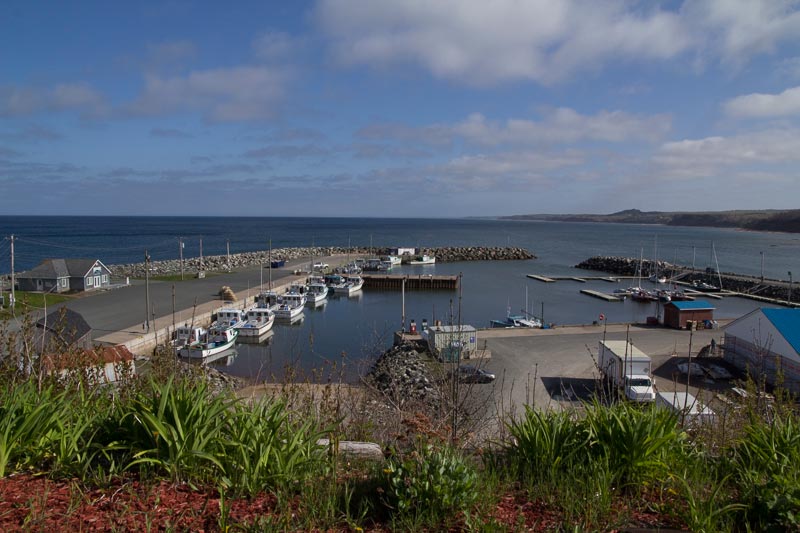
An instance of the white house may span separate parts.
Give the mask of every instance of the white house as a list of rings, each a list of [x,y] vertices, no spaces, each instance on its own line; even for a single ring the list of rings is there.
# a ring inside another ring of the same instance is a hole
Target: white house
[[[778,369],[782,374],[782,385],[792,392],[800,393],[800,309],[783,309],[761,308],[749,313],[732,322],[724,328],[724,358],[739,368],[748,371],[755,377],[763,376],[767,383],[774,386],[777,381]]]

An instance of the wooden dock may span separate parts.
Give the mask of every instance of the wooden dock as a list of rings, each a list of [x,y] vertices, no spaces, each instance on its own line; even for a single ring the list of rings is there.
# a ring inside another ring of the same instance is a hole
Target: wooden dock
[[[610,302],[620,302],[624,300],[617,296],[589,289],[581,289],[580,293],[584,294]]]
[[[718,293],[706,292],[689,289],[684,289],[684,293],[691,296],[696,298],[700,297],[705,298],[709,298],[719,300],[723,300],[723,295]]]
[[[557,280],[548,277],[539,275],[531,274],[527,274],[527,277],[539,281],[549,283],[554,282]]]
[[[390,290],[402,290],[403,280],[405,280],[405,290],[456,290],[459,286],[459,276],[455,275],[449,276],[440,276],[420,274],[416,275],[369,274],[362,274],[361,276],[364,281],[364,288]]]
[[[636,276],[548,276],[533,274],[526,274],[527,277],[541,282],[574,281],[584,283],[588,281],[604,281],[612,283],[616,283],[625,279],[636,279]]]

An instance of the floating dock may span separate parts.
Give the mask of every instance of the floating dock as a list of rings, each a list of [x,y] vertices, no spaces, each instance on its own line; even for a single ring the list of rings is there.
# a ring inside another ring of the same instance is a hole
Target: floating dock
[[[583,289],[579,292],[587,295],[597,298],[610,302],[619,302],[624,300],[617,296],[589,289]]]
[[[458,289],[459,283],[459,276],[455,275],[451,276],[440,276],[420,274],[416,275],[367,274],[360,275],[364,281],[364,287],[372,289],[401,290],[403,285],[403,280],[405,280],[405,290],[454,290]]]
[[[575,281],[583,283],[590,281],[604,281],[614,283],[616,283],[624,279],[636,279],[636,276],[548,276],[532,274],[525,275],[529,278],[544,282],[569,281]]]
[[[539,275],[531,274],[527,274],[527,277],[539,281],[549,283],[554,282],[557,280],[548,277]]]
[[[690,289],[684,289],[684,293],[693,297],[698,297],[709,298],[719,300],[723,300],[723,295],[719,294],[719,293],[698,291]]]

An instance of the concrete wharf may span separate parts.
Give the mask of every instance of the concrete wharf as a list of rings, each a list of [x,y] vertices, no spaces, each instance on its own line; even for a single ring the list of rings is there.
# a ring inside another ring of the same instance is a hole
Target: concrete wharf
[[[597,298],[610,302],[619,302],[623,299],[617,296],[605,293],[598,291],[587,289],[583,289],[579,292],[587,295]]]
[[[426,275],[422,274],[416,275],[369,274],[362,274],[365,288],[375,289],[402,290],[403,280],[405,280],[405,290],[454,290],[458,289],[459,283],[459,276],[455,275]]]

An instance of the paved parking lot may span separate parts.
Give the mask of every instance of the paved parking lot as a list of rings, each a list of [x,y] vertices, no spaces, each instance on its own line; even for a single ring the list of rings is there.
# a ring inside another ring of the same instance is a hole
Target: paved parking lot
[[[595,361],[599,341],[603,339],[604,329],[599,326],[557,328],[552,330],[493,330],[479,333],[480,347],[485,346],[492,356],[481,365],[498,376],[494,386],[495,402],[507,412],[523,412],[525,403],[539,408],[560,409],[577,401],[590,398],[598,376]],[[627,334],[633,344],[652,357],[656,386],[660,391],[684,390],[686,378],[675,373],[675,364],[688,358],[690,337],[693,357],[714,338],[719,342],[722,334],[721,330],[683,331],[657,327],[631,326],[628,333],[625,325],[609,325],[605,333],[607,340],[624,340]],[[690,384],[692,393],[698,394],[696,384],[706,388],[718,385],[698,381]]]

